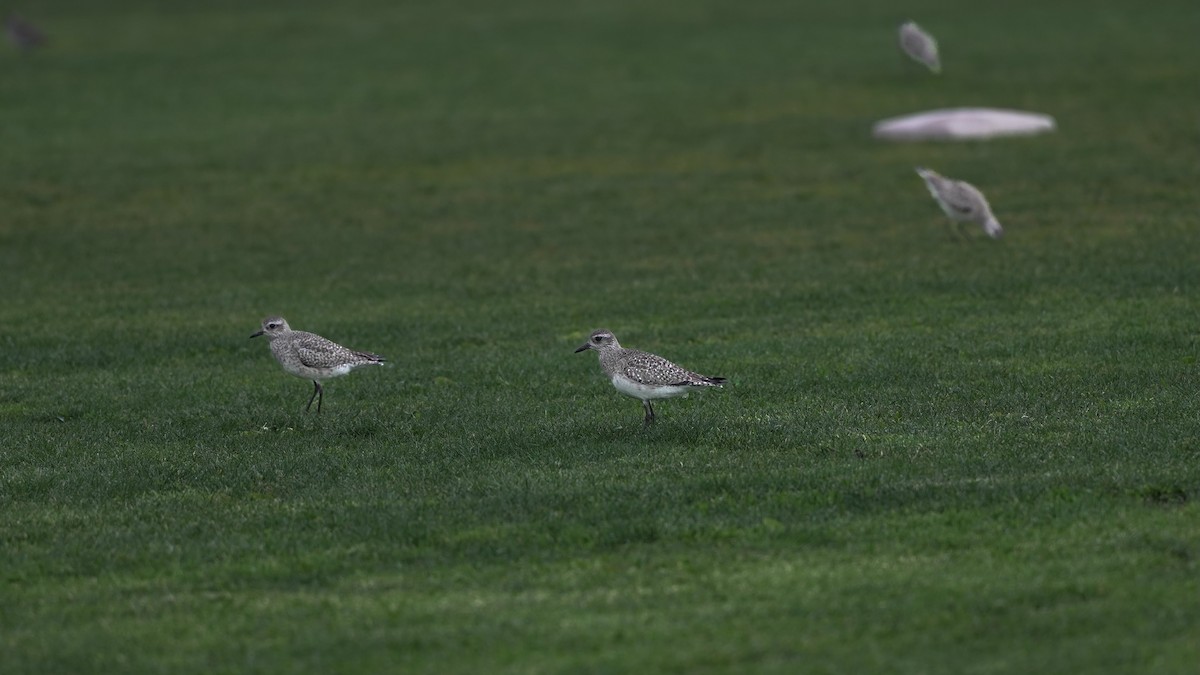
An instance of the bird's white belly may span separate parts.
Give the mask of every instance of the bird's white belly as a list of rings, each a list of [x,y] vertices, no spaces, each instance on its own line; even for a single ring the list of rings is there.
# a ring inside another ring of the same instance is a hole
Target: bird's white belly
[[[341,364],[328,369],[326,377],[334,377],[347,375],[349,373],[356,367],[355,364]]]
[[[349,364],[342,364],[328,368],[315,368],[304,365],[297,360],[281,360],[280,361],[286,372],[300,378],[312,380],[323,380],[346,375],[353,369],[353,365]]]
[[[613,375],[612,381],[613,386],[620,392],[625,395],[643,400],[685,396],[689,393],[690,387],[686,385],[649,385],[637,382],[621,375]]]

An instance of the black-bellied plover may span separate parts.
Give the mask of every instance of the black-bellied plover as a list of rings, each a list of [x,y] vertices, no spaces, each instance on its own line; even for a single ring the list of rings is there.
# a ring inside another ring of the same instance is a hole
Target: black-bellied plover
[[[46,40],[44,33],[31,23],[14,13],[7,16],[4,23],[4,31],[10,42],[21,52],[27,52],[44,44]]]
[[[655,414],[651,403],[652,399],[686,396],[692,388],[701,387],[720,386],[727,382],[726,378],[704,376],[683,368],[655,354],[621,347],[612,332],[602,329],[593,332],[587,341],[576,349],[576,353],[590,349],[598,351],[600,364],[614,386],[620,393],[643,401],[646,425],[654,422]]]
[[[909,21],[899,26],[899,44],[902,50],[912,59],[926,66],[934,73],[940,73],[941,67],[936,39],[919,27],[915,22]]]
[[[961,227],[961,223],[973,222],[980,225],[991,238],[1000,238],[1003,234],[1003,229],[993,214],[987,200],[979,190],[967,182],[944,177],[937,172],[917,166],[916,171],[925,182],[930,193],[950,219]]]
[[[313,333],[292,330],[285,319],[279,316],[270,316],[262,320],[262,329],[252,334],[251,338],[265,335],[269,341],[271,352],[286,372],[298,377],[313,380],[314,391],[304,411],[309,410],[314,399],[318,401],[318,413],[320,413],[323,397],[323,380],[345,375],[358,367],[370,365],[382,365],[386,359],[373,353],[351,350]]]

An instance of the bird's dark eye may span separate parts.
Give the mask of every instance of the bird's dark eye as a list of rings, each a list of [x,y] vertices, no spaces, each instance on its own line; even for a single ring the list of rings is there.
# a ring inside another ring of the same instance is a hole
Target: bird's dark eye
[[[593,337],[593,342],[600,343],[602,340],[602,336],[597,335]]]

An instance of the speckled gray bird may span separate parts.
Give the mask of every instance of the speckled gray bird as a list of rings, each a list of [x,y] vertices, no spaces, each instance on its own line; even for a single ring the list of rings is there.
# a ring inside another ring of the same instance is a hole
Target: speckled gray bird
[[[727,382],[726,378],[705,376],[685,369],[666,359],[651,353],[621,347],[611,331],[600,329],[593,332],[587,341],[576,349],[576,353],[591,349],[597,351],[600,363],[605,373],[619,392],[642,401],[645,413],[644,423],[648,425],[654,421],[655,415],[651,400],[687,395],[694,388],[721,386]]]
[[[262,320],[262,329],[249,336],[253,338],[264,335],[268,338],[271,352],[286,372],[295,376],[314,381],[314,391],[305,409],[308,413],[314,398],[318,403],[319,415],[323,399],[323,380],[345,375],[358,367],[370,365],[382,365],[386,360],[377,354],[349,349],[313,333],[292,330],[285,319],[280,316],[271,316]]]
[[[915,22],[909,21],[899,26],[899,44],[902,50],[912,59],[926,66],[934,73],[940,73],[941,67],[937,43],[933,37],[918,26]]]
[[[980,225],[991,238],[999,238],[1003,236],[1003,228],[992,212],[990,205],[982,193],[974,186],[964,181],[947,178],[929,169],[917,167],[916,172],[924,180],[929,191],[947,216],[957,224],[971,222]]]

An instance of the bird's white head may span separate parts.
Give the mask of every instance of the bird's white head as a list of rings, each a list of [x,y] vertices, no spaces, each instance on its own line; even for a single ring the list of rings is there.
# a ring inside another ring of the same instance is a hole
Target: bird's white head
[[[606,329],[599,329],[592,332],[588,340],[577,348],[574,352],[578,353],[590,349],[601,351],[608,349],[613,349],[621,347],[612,332]]]
[[[270,316],[262,320],[261,329],[250,336],[252,338],[265,335],[271,340],[291,330],[286,320],[280,316]]]

